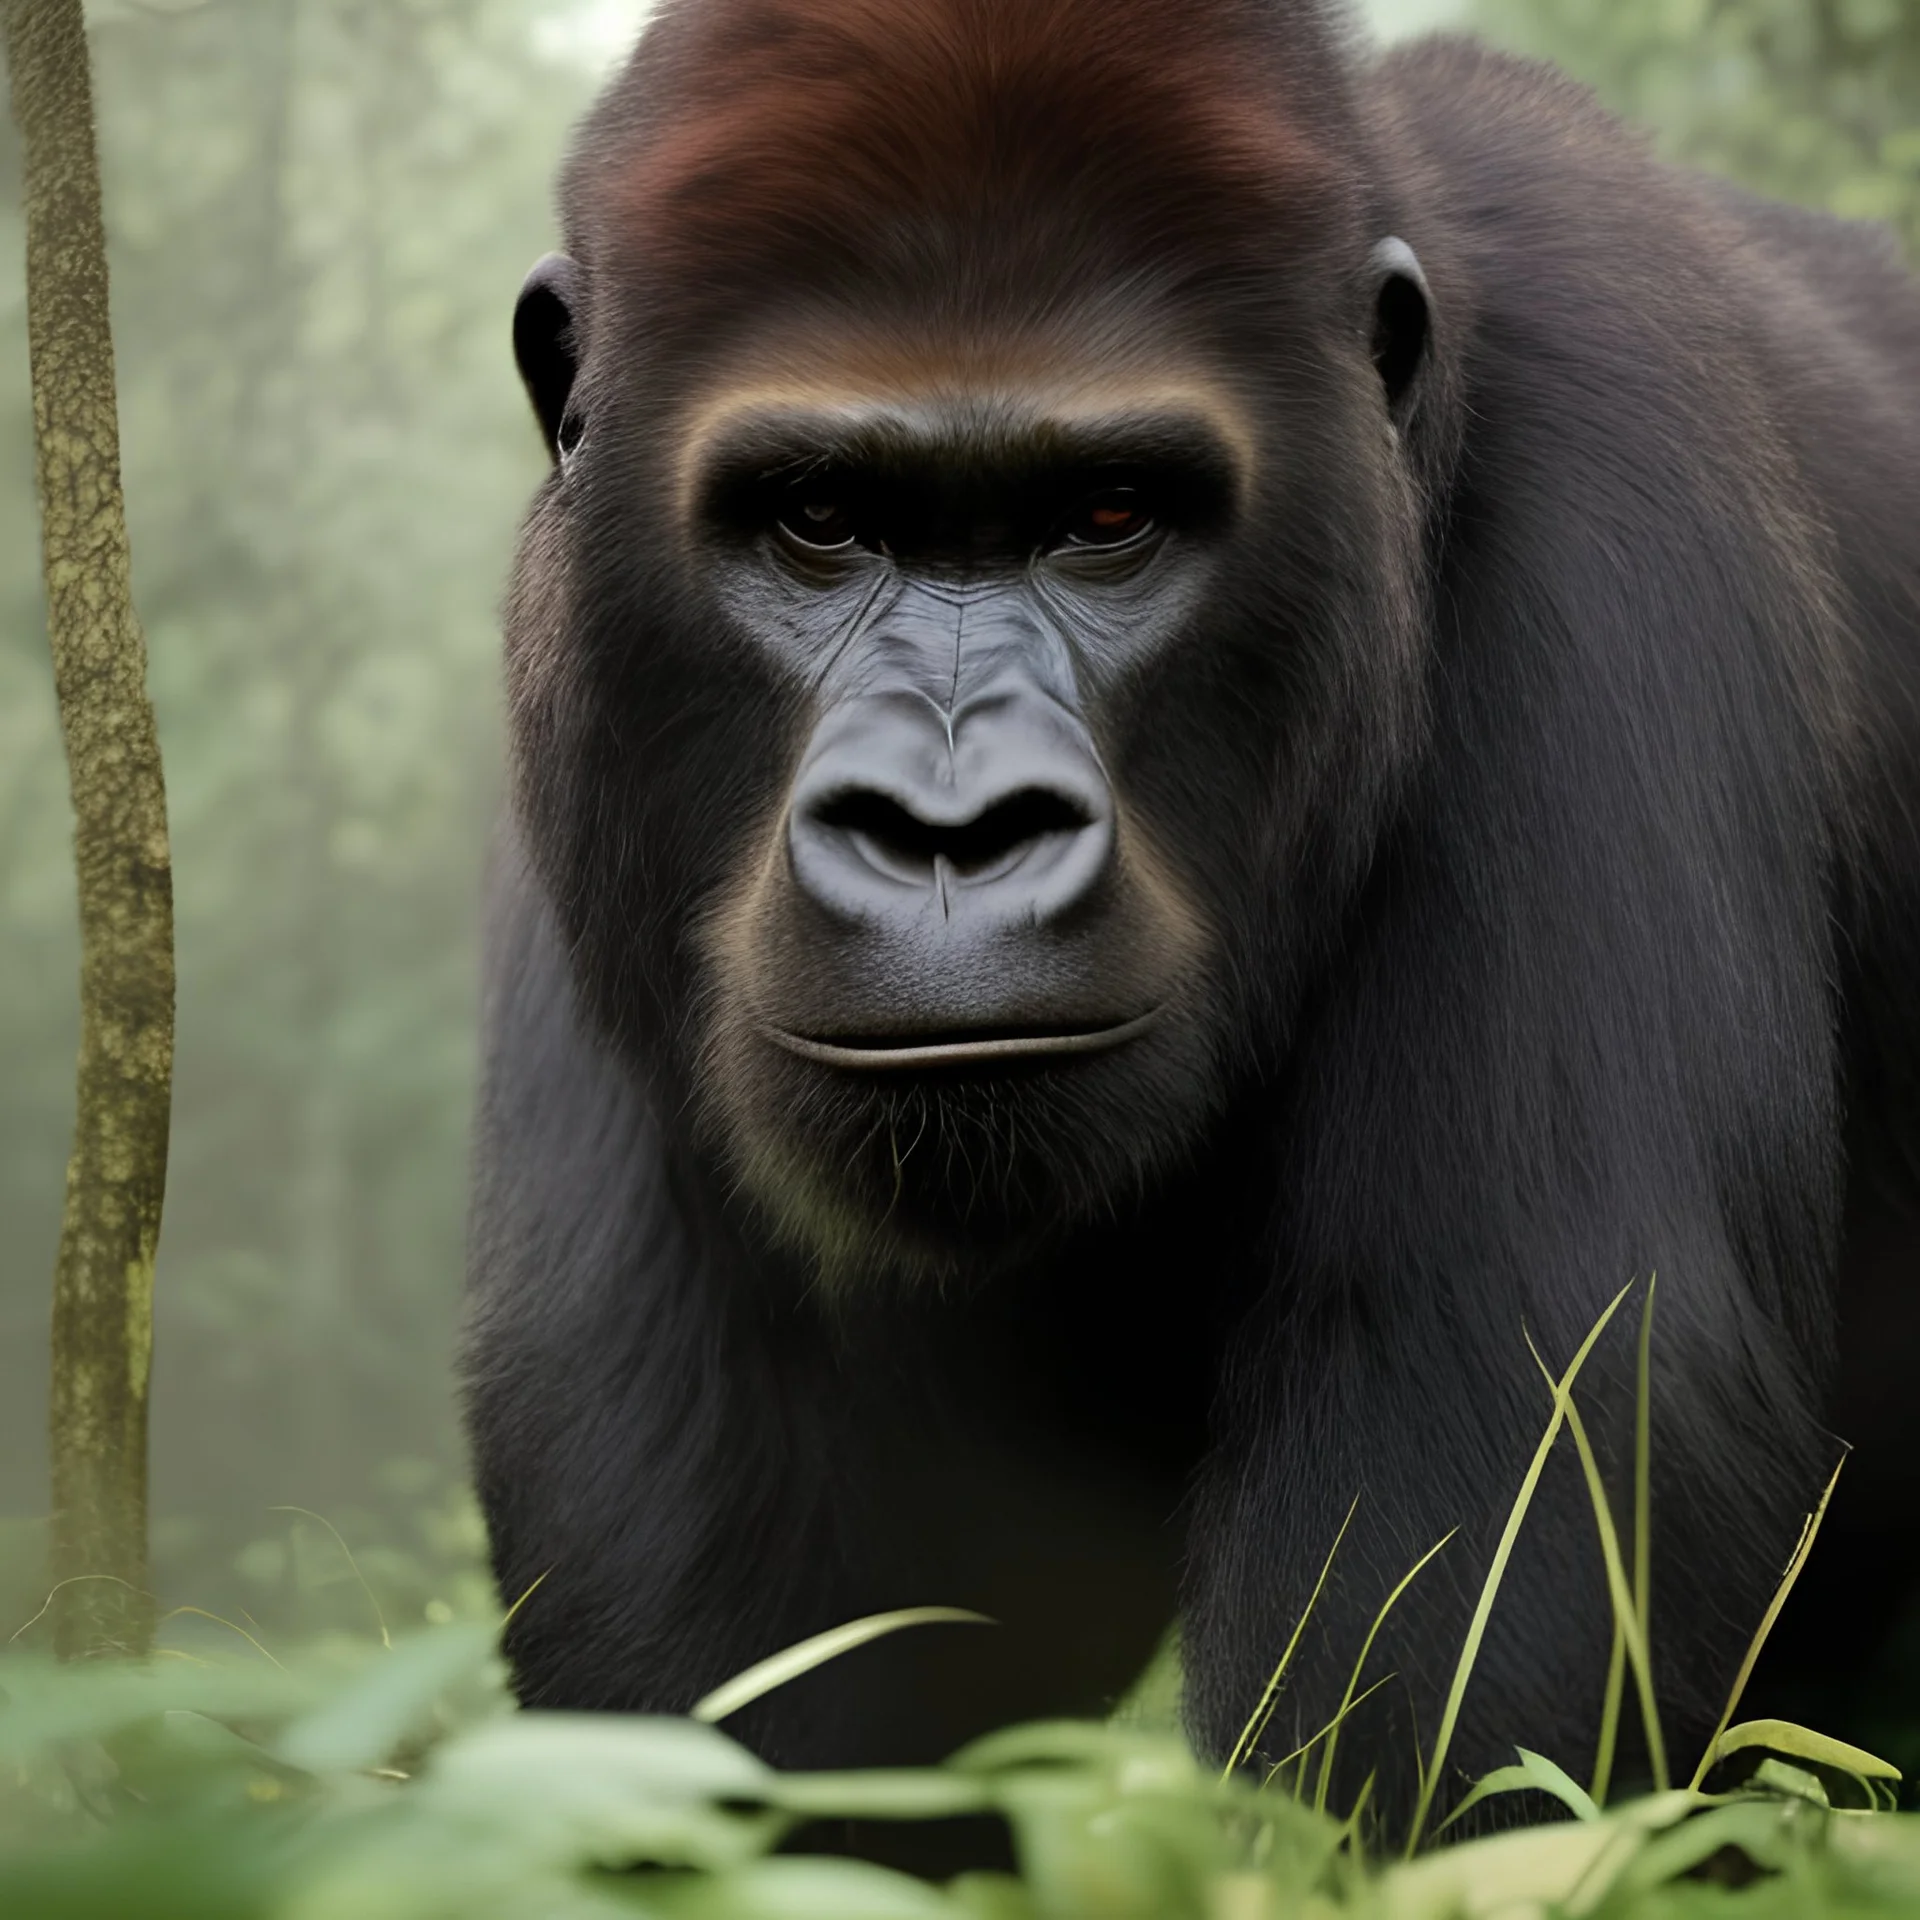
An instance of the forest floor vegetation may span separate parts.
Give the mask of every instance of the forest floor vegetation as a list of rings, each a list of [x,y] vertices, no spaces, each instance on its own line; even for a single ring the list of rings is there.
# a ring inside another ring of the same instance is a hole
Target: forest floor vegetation
[[[681,1718],[512,1711],[492,1620],[456,1620],[395,1641],[372,1594],[378,1638],[332,1638],[286,1658],[237,1622],[232,1656],[176,1645],[146,1661],[55,1664],[17,1635],[0,1657],[0,1914],[11,1920],[954,1920],[1516,1920],[1633,1920],[1726,1913],[1731,1920],[1920,1914],[1920,1814],[1894,1813],[1899,1773],[1870,1754],[1782,1721],[1735,1721],[1744,1681],[1819,1532],[1815,1513],[1730,1695],[1720,1731],[1688,1784],[1669,1783],[1647,1650],[1648,1431],[1637,1423],[1633,1527],[1624,1550],[1572,1387],[1626,1288],[1558,1378],[1541,1365],[1553,1408],[1489,1566],[1430,1755],[1406,1848],[1383,1849],[1368,1817],[1366,1789],[1344,1810],[1328,1804],[1340,1723],[1374,1686],[1364,1649],[1340,1716],[1276,1765],[1254,1765],[1301,1636],[1294,1632],[1226,1770],[1203,1765],[1169,1725],[1177,1668],[1165,1657],[1111,1722],[1019,1726],[974,1742],[940,1767],[829,1774],[773,1770],[714,1725],[768,1691],[882,1633],[911,1629],[952,1610],[920,1609],[847,1624],[743,1672]],[[1598,1755],[1586,1784],[1527,1748],[1463,1793],[1446,1751],[1506,1567],[1548,1457],[1565,1432],[1586,1474],[1617,1624]],[[939,1885],[855,1856],[806,1851],[812,1837],[960,1820],[1000,1824],[1015,1872],[970,1871]],[[1631,1694],[1657,1790],[1609,1806],[1614,1744]],[[1494,1797],[1518,1794],[1555,1820],[1454,1843],[1451,1822]],[[1642,1291],[1639,1356],[1643,1408],[1653,1326],[1653,1285]],[[1387,1601],[1381,1620],[1416,1581],[1422,1561]]]

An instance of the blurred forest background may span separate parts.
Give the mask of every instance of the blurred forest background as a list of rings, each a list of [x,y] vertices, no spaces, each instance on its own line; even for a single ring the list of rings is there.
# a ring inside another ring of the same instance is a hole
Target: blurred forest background
[[[93,19],[134,567],[170,784],[179,925],[178,1087],[171,1177],[159,1262],[154,1408],[155,1573],[163,1601],[245,1618],[281,1637],[368,1626],[367,1597],[329,1528],[347,1540],[396,1624],[487,1607],[447,1371],[460,1275],[479,878],[499,785],[494,614],[518,514],[543,460],[511,367],[506,318],[523,269],[555,239],[549,189],[569,124],[638,26],[645,0],[97,0]],[[69,813],[40,600],[15,151],[0,127],[0,1639],[40,1605],[47,1305],[71,1116],[77,1022]],[[1787,197],[1893,225],[1920,256],[1920,0],[1373,0],[1382,36],[1456,24],[1566,64],[1680,155]]]

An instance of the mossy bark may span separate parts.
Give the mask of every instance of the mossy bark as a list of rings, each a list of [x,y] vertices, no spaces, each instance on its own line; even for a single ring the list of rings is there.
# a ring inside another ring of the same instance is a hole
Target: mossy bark
[[[75,816],[82,1006],[76,1121],[54,1285],[51,1406],[53,1615],[56,1649],[65,1656],[147,1651],[154,1626],[146,1558],[147,1414],[154,1259],[165,1183],[171,1094],[174,990],[171,872],[161,760],[145,679],[145,645],[133,608],[121,474],[101,197],[83,0],[2,0],[14,116],[22,138],[30,350],[49,629]]]

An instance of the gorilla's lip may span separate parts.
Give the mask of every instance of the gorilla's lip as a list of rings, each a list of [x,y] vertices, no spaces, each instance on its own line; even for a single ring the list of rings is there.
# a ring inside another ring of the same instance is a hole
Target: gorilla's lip
[[[1141,1014],[1114,1024],[1040,1032],[993,1030],[944,1038],[909,1037],[863,1041],[814,1038],[772,1025],[763,1028],[768,1038],[783,1049],[819,1064],[859,1071],[892,1071],[994,1063],[1026,1059],[1095,1054],[1121,1047],[1149,1031],[1164,1010],[1156,1006]]]

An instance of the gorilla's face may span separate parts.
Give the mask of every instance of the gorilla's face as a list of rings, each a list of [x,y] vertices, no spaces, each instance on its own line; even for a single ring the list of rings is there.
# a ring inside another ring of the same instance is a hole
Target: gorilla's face
[[[1375,666],[1401,661],[1405,567],[1354,568],[1337,536],[1321,552],[1259,562],[1281,520],[1297,549],[1331,514],[1376,535],[1394,497],[1363,461],[1314,477],[1309,434],[1173,349],[983,356],[975,343],[855,354],[845,329],[709,373],[672,409],[641,421],[621,386],[582,376],[580,398],[542,406],[560,461],[550,506],[566,515],[574,715],[568,759],[581,765],[646,716],[647,765],[617,754],[560,808],[572,847],[555,892],[617,894],[622,912],[583,910],[573,931],[584,956],[670,914],[680,945],[634,960],[626,987],[675,1000],[661,1038],[735,1170],[778,1227],[836,1272],[990,1266],[1125,1203],[1179,1159],[1280,1020],[1302,949],[1290,921],[1343,856],[1325,826],[1374,805],[1377,736],[1401,724],[1398,694],[1357,715],[1346,709],[1370,676],[1327,654],[1365,627]],[[673,526],[669,559],[636,563],[620,537],[622,513]],[[1383,411],[1360,335],[1325,383]],[[523,317],[565,294],[563,262],[523,300]],[[529,318],[522,363],[541,364]]]
[[[684,455],[689,514],[715,603],[795,695],[792,765],[762,841],[719,898],[705,931],[713,980],[705,1089],[753,1188],[811,1242],[846,1259],[883,1254],[921,1264],[1004,1250],[1101,1205],[1151,1175],[1201,1123],[1216,1090],[1205,1007],[1214,944],[1207,909],[1127,789],[1124,759],[1147,669],[1192,635],[1241,493],[1246,433],[1233,408],[1203,384],[1103,382],[1098,391],[926,380],[915,391],[817,378],[750,390],[705,414]]]

